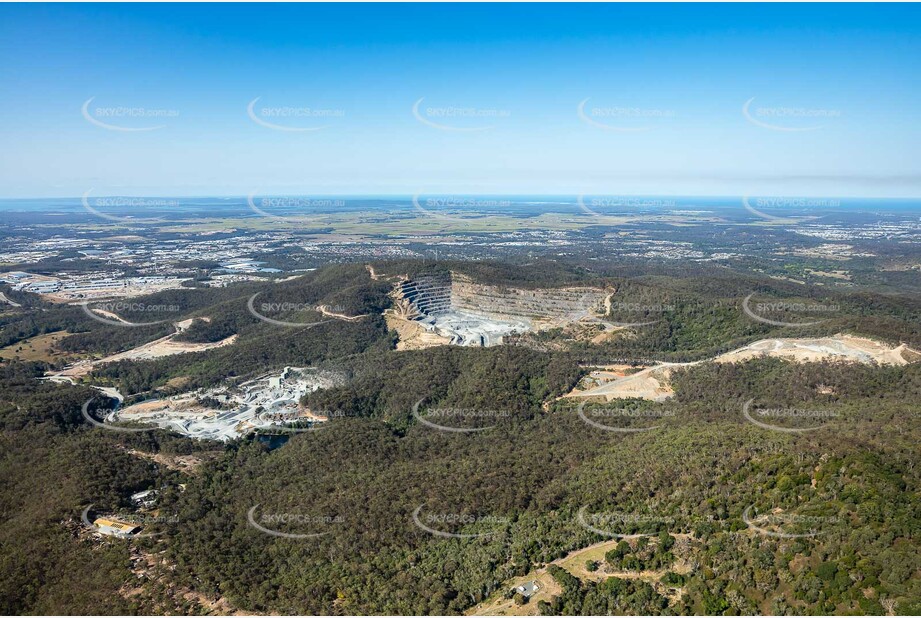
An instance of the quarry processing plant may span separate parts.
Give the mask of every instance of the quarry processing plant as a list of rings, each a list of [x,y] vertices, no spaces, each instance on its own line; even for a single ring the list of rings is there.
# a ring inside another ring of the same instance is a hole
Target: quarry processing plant
[[[234,386],[224,383],[217,386],[138,403],[118,411],[116,419],[151,424],[194,438],[227,441],[240,437],[254,430],[277,430],[293,423],[312,424],[325,422],[328,418],[315,415],[299,404],[306,393],[323,388],[331,388],[339,383],[338,375],[307,368],[285,367],[283,371],[270,373]]]
[[[450,344],[470,346],[488,346],[501,344],[505,336],[569,325],[578,321],[601,322],[612,290],[588,287],[575,287],[540,289],[529,289],[477,284],[464,275],[452,271],[410,278],[405,277],[398,282],[394,290],[395,312],[400,318],[414,322],[427,331],[443,338]]]

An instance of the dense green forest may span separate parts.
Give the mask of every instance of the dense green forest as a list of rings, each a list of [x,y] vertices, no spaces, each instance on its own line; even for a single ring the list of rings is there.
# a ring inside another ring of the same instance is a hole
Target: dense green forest
[[[438,347],[401,353],[380,312],[390,305],[388,280],[372,280],[362,264],[329,267],[287,282],[166,291],[144,301],[178,306],[174,320],[205,316],[180,336],[189,342],[215,342],[237,334],[234,345],[156,360],[111,363],[74,385],[39,380],[51,363],[11,361],[0,365],[0,503],[6,524],[0,530],[0,608],[5,613],[142,613],[459,614],[488,599],[511,594],[507,581],[545,567],[560,593],[526,608],[534,614],[921,614],[921,362],[897,367],[828,362],[796,363],[767,358],[734,364],[703,363],[675,370],[669,402],[625,401],[627,409],[667,411],[649,432],[604,432],[582,421],[572,400],[561,399],[586,373],[583,363],[619,359],[698,360],[760,338],[852,333],[921,347],[921,303],[911,295],[862,291],[832,292],[726,271],[690,279],[654,268],[639,272],[560,262],[523,267],[492,263],[429,264],[396,262],[375,265],[384,276],[451,268],[486,283],[527,287],[588,285],[614,287],[625,306],[651,306],[657,311],[610,316],[627,322],[650,316],[657,322],[610,341],[541,347],[564,337],[558,332],[491,348]],[[160,430],[137,433],[106,431],[85,422],[80,407],[110,405],[90,384],[113,385],[130,397],[143,398],[248,377],[287,365],[321,367],[346,376],[341,385],[307,394],[304,404],[331,417],[323,429],[294,434],[278,449],[250,437],[225,444],[190,440]],[[99,357],[169,334],[171,327],[125,328],[102,324],[77,308],[31,301],[0,316],[3,342],[13,343],[44,332],[68,330],[63,348]],[[95,538],[81,522],[81,513],[130,511],[132,492],[158,488],[158,519],[145,527],[156,535],[128,539]],[[749,320],[740,309],[741,300],[754,291],[762,297],[831,303],[842,308],[816,327],[776,327]],[[609,516],[605,528],[622,535],[648,535],[617,542],[588,568],[599,573],[656,573],[655,577],[583,578],[553,563],[574,551],[610,539],[580,524],[580,513]],[[765,406],[828,410],[835,413],[808,432],[784,433],[755,426],[741,412],[748,399]],[[313,307],[326,304],[347,315],[371,314],[357,321],[333,320],[309,328],[277,327],[251,315],[246,302],[258,292],[260,303],[289,303],[293,310],[272,317],[295,322],[323,321]],[[490,412],[438,420],[473,432],[443,432],[418,420],[445,410]],[[458,536],[433,535],[415,524],[414,514],[438,530]],[[265,534],[252,521],[283,535]]]

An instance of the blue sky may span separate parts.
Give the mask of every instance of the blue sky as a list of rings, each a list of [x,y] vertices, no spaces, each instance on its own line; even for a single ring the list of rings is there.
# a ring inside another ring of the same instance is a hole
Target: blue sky
[[[553,5],[88,5],[0,5],[0,137],[0,197],[105,195],[388,194],[439,193],[921,196],[921,7],[910,5]]]

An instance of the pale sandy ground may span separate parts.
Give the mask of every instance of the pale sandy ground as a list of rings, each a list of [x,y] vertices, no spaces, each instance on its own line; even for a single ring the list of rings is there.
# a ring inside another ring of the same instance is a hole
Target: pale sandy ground
[[[141,402],[122,408],[118,415],[130,420],[134,417],[145,418],[160,414],[165,414],[175,419],[185,419],[200,420],[204,418],[212,417],[221,412],[226,412],[226,410],[218,410],[201,406],[198,402],[198,395],[195,393],[187,394]],[[327,416],[316,414],[306,407],[300,406],[298,410],[298,418],[319,422],[325,422],[329,420]]]
[[[355,316],[350,316],[335,312],[329,309],[328,305],[318,305],[315,310],[325,316],[347,321],[356,321],[368,316],[370,314],[363,314]]]
[[[422,349],[437,346],[450,344],[450,339],[436,334],[427,330],[417,323],[399,316],[390,308],[384,312],[385,321],[388,328],[397,332],[398,342],[396,347],[397,351]]]
[[[113,320],[123,323],[128,324],[129,322],[120,316],[113,312],[99,308],[91,308],[91,311]],[[78,303],[81,304],[86,304],[84,303]]]
[[[196,398],[191,396],[185,398],[179,397],[146,401],[127,406],[120,411],[120,416],[130,416],[134,415],[141,416],[168,412],[177,417],[190,417],[213,416],[219,411],[198,405]]]
[[[524,576],[515,578],[506,582],[493,596],[469,610],[464,614],[483,616],[529,616],[538,615],[538,601],[550,602],[553,596],[559,596],[563,591],[544,567]],[[536,593],[530,597],[528,603],[521,605],[516,605],[513,599],[504,599],[504,591],[518,586],[528,581],[536,581],[539,587]]]
[[[639,398],[660,401],[671,396],[673,392],[669,384],[670,374],[674,368],[691,366],[704,362],[740,362],[760,357],[776,357],[798,362],[814,362],[826,360],[835,360],[898,366],[907,364],[919,354],[904,344],[894,347],[869,339],[843,334],[839,334],[832,337],[793,339],[769,339],[761,340],[706,361],[697,361],[689,363],[663,363],[643,370],[630,376],[619,378],[586,390],[575,389],[564,397],[602,397],[607,401],[623,398]],[[605,378],[602,372],[593,372],[591,376],[600,382]]]
[[[843,270],[827,271],[821,271],[809,269],[806,269],[806,273],[812,275],[843,280],[850,281],[852,278],[848,271]]]
[[[549,602],[553,596],[561,594],[562,590],[549,573],[546,566],[522,576],[513,578],[503,583],[491,597],[467,611],[466,615],[490,616],[497,615],[538,615],[538,602],[542,600]],[[638,579],[646,581],[671,598],[680,597],[680,593],[670,594],[666,587],[659,583],[659,579],[665,574],[666,569],[655,571],[607,571],[603,569],[590,573],[585,567],[585,561],[592,560],[603,562],[605,553],[616,547],[622,539],[616,538],[588,546],[570,553],[551,563],[563,568],[580,579],[600,581],[613,577],[625,579]],[[538,590],[525,605],[516,605],[513,599],[504,599],[505,591],[529,581],[535,581],[540,585]],[[668,570],[680,573],[688,573],[691,569],[688,563],[680,558]],[[681,543],[689,543],[690,534],[672,534]]]
[[[378,280],[382,277],[376,273],[375,270],[371,264],[366,264],[365,267],[367,269],[372,280]]]
[[[604,396],[607,401],[619,398],[641,398],[656,401],[667,399],[673,395],[669,382],[671,365],[661,365],[641,370],[633,375],[614,379],[597,387],[582,391],[575,390],[566,395],[566,397],[597,397]]]
[[[59,351],[56,347],[59,341],[71,334],[66,331],[54,331],[22,340],[0,349],[0,359],[9,359],[18,358],[28,361],[52,361],[60,358],[73,357],[79,357],[79,355]]]
[[[824,360],[843,360],[867,363],[875,362],[884,365],[905,365],[909,362],[903,353],[908,349],[906,344],[893,347],[870,339],[841,334],[832,337],[808,339],[771,339],[761,340],[739,349],[716,357],[715,362],[737,362],[761,356],[779,357],[800,362],[814,362]]]
[[[316,414],[307,407],[300,404],[298,411],[298,416],[312,421],[319,422],[325,422],[329,420],[328,416],[320,414]]]
[[[81,361],[70,366],[59,372],[50,375],[54,377],[68,377],[72,378],[81,377],[90,373],[95,367],[103,364],[125,360],[148,360],[186,353],[199,352],[227,346],[233,344],[237,338],[236,334],[216,342],[204,343],[194,343],[173,341],[174,337],[192,324],[193,318],[174,323],[176,331],[169,335],[142,345],[130,350],[112,355],[93,361]]]
[[[126,452],[133,456],[152,461],[169,469],[179,471],[192,473],[196,472],[205,459],[209,459],[221,452],[217,451],[204,455],[169,455],[161,453],[149,453],[133,449],[125,449]]]
[[[285,278],[277,279],[274,280],[275,283],[283,283],[291,281],[299,278],[305,276],[305,274],[296,274]]]
[[[0,292],[0,302],[9,304],[10,305],[14,307],[21,307],[21,304],[15,302],[10,299],[2,292]]]

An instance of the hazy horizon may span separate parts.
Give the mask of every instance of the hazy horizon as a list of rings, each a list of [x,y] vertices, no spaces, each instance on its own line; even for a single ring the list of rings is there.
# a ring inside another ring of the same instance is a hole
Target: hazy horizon
[[[913,58],[921,57],[920,10],[913,5],[670,5],[456,5],[337,6],[315,5],[224,6],[220,12],[196,5],[60,5],[53,12],[38,4],[0,7],[0,75],[11,94],[0,101],[0,125],[6,147],[0,157],[0,197],[78,197],[91,189],[96,195],[205,196],[249,194],[410,195],[422,191],[459,194],[778,195],[897,197],[921,195],[921,178],[915,162],[921,137],[917,120],[921,91]]]

